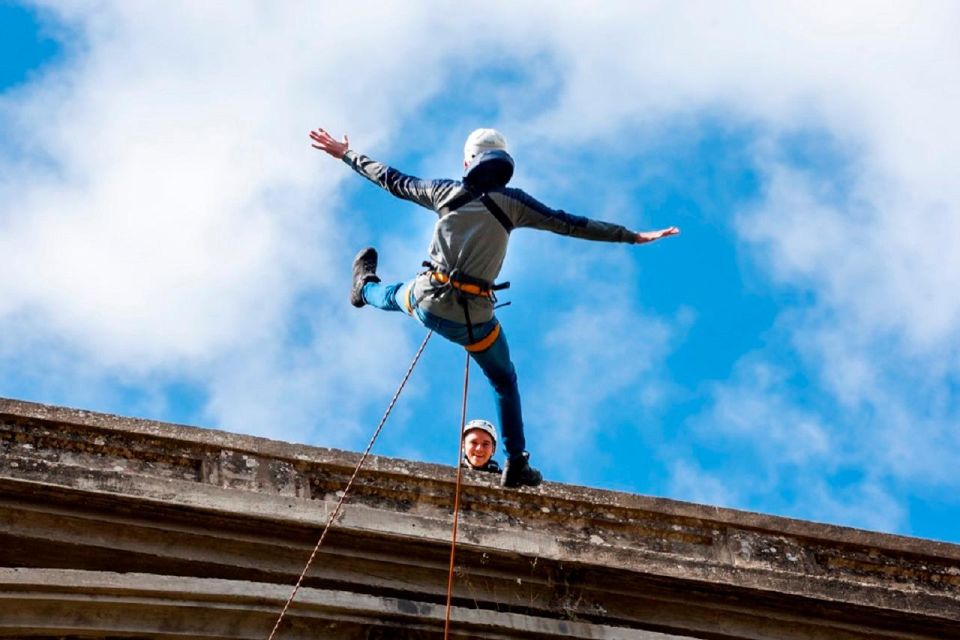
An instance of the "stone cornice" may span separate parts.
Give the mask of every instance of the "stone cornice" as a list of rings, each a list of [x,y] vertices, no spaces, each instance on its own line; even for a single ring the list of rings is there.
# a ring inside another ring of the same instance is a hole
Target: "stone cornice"
[[[287,586],[240,581],[69,570],[0,568],[0,610],[5,612],[0,621],[0,637],[12,633],[49,634],[107,632],[129,636],[153,635],[165,621],[179,618],[184,608],[191,607],[193,620],[202,619],[202,624],[169,625],[167,633],[197,638],[231,638],[235,640],[262,640],[290,593]],[[358,637],[350,629],[358,622],[380,623],[388,619],[391,625],[427,629],[444,625],[444,606],[352,592],[303,588],[291,610],[283,635],[286,640],[316,640],[318,626],[327,628],[323,638]],[[521,633],[545,637],[581,640],[615,637],[625,640],[681,640],[674,636],[660,633],[549,619],[456,607],[450,616],[457,629],[453,637],[478,638],[502,638]],[[70,623],[68,628],[47,612],[52,608],[81,609],[87,614]],[[17,605],[4,608],[6,601]]]
[[[728,637],[824,637],[942,638],[960,623],[960,546],[637,495],[550,483],[536,489],[504,490],[487,474],[468,473],[464,487],[460,538],[465,578],[458,587],[462,603],[473,598],[479,607],[631,628]],[[108,522],[121,523],[131,531],[163,531],[153,544],[114,533],[114,541],[133,564],[179,567],[203,561],[225,575],[273,573],[267,580],[281,583],[297,573],[296,558],[325,520],[360,455],[217,431],[0,399],[0,491],[8,517],[0,516],[0,535],[29,546],[47,537],[96,557]],[[374,456],[368,461],[336,527],[326,575],[317,579],[371,593],[403,594],[404,587],[394,574],[407,565],[417,599],[435,602],[441,561],[449,543],[454,470],[449,467]],[[372,564],[361,572],[336,564],[335,552]],[[710,612],[723,611],[731,632],[716,635]],[[370,580],[362,576],[389,565],[397,571]],[[281,549],[281,561],[270,557],[270,548]],[[205,547],[204,537],[222,541]],[[781,630],[763,635],[764,625]],[[59,531],[58,520],[72,525]]]

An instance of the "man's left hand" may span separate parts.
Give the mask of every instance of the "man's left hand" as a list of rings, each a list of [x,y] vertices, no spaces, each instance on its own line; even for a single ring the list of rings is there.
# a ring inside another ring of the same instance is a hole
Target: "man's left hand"
[[[321,150],[338,159],[342,159],[349,147],[349,141],[347,135],[344,135],[341,143],[335,140],[328,132],[321,128],[310,132],[309,136],[313,141],[313,147]]]

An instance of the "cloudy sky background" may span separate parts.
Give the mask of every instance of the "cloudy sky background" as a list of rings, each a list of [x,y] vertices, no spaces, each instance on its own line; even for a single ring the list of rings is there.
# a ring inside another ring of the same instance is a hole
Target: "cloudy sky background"
[[[953,2],[781,2],[469,3],[452,12],[442,3],[185,3],[76,0],[24,5],[0,1],[0,395],[351,449],[363,448],[424,334],[411,319],[348,305],[350,259],[361,246],[376,245],[386,280],[409,279],[422,261],[435,217],[390,197],[309,146],[306,133],[317,126],[350,135],[353,148],[423,177],[457,176],[463,138],[477,126],[504,130],[519,166],[514,183],[555,207],[641,229],[679,225],[684,235],[642,247],[585,242],[528,230],[515,232],[504,272],[512,305],[500,311],[520,375],[530,450],[549,479],[960,542],[960,174],[960,39],[960,6]],[[455,464],[463,351],[438,340],[432,342],[376,448],[377,453]],[[474,368],[470,415],[493,417],[489,389]]]

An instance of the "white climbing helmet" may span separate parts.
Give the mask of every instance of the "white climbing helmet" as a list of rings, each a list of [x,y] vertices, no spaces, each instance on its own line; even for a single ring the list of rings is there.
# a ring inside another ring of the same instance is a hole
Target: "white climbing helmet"
[[[475,419],[466,423],[463,430],[463,436],[465,437],[470,431],[480,429],[489,435],[493,441],[494,447],[496,447],[497,439],[496,429],[493,424],[486,420],[480,419]]]
[[[494,129],[488,128],[480,128],[473,131],[468,137],[464,146],[464,161],[469,164],[474,157],[483,151],[498,150],[507,151],[507,143],[505,138],[501,133]]]

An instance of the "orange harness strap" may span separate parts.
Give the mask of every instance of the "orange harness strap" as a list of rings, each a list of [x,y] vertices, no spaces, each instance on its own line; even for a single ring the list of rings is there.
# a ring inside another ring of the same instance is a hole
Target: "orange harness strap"
[[[498,322],[494,327],[494,329],[484,338],[471,344],[466,345],[465,347],[468,352],[475,353],[482,352],[490,348],[498,338],[501,332],[501,326]]]
[[[403,296],[403,300],[406,313],[412,317],[414,314],[415,300],[413,299],[414,287],[414,282],[410,282],[407,287]]]
[[[456,280],[451,280],[448,275],[439,271],[435,271],[431,272],[431,278],[441,284],[445,284],[449,283],[453,288],[468,294],[487,298],[491,297],[491,290],[480,287],[479,285],[466,283]]]
[[[429,274],[431,281],[450,287],[467,296],[484,297],[496,303],[495,290],[509,288],[509,283],[484,285],[473,282],[465,282],[457,277],[457,272],[453,271],[453,277],[429,262],[422,263],[429,270],[422,275]],[[469,353],[478,353],[487,350],[494,344],[501,334],[501,327],[498,321],[487,336],[479,340],[474,340],[473,326],[470,320],[467,302],[464,296],[458,294],[458,300],[463,307],[469,336],[471,342],[464,347]],[[413,299],[414,282],[411,282],[402,296],[404,308],[409,315],[414,315],[414,310],[419,304],[420,299]]]

